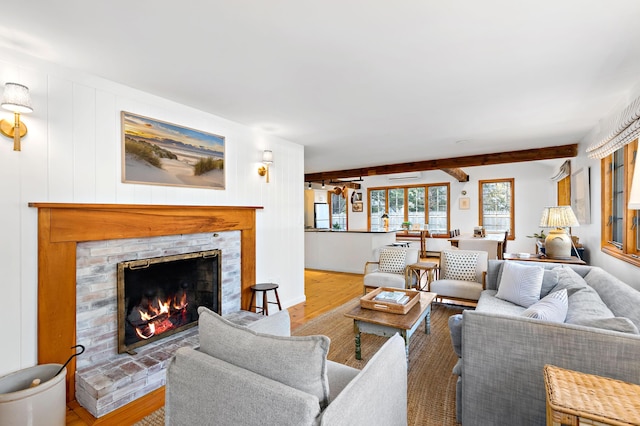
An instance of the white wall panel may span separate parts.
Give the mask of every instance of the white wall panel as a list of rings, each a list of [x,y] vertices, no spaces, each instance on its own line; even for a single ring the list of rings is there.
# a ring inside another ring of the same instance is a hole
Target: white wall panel
[[[71,81],[53,76],[49,76],[47,107],[48,116],[43,118],[47,120],[48,128],[47,142],[48,146],[48,176],[49,200],[55,200],[59,202],[74,202],[74,178],[73,171],[74,167],[73,148],[73,85]],[[32,115],[41,117],[37,110]]]
[[[74,202],[92,203],[96,201],[96,166],[95,145],[96,121],[95,112],[96,108],[95,89],[79,84],[73,84],[73,126],[72,130],[73,152],[74,194]]]
[[[95,173],[95,194],[112,200],[116,200],[116,188],[121,179],[120,172],[120,164],[121,160],[120,153],[120,144],[121,134],[119,130],[120,126],[119,115],[115,107],[115,95],[104,91],[96,91],[95,114],[95,148],[94,153],[95,157],[94,161]]]
[[[0,375],[37,363],[37,210],[27,206],[27,202],[86,202],[105,203],[268,206],[257,213],[256,275],[259,282],[274,276],[280,285],[282,303],[287,306],[304,300],[304,273],[302,229],[292,218],[302,214],[302,199],[299,183],[303,178],[303,148],[299,145],[268,135],[234,122],[146,93],[76,71],[61,68],[33,58],[28,58],[0,49],[0,78],[4,81],[11,78],[30,87],[34,104],[34,113],[28,116],[29,134],[25,139],[22,152],[13,152],[10,139],[0,140],[0,267],[3,272],[0,288],[4,300],[14,301],[0,311],[2,324],[16,324],[3,330],[3,342],[8,349],[0,352]],[[123,110],[207,132],[223,135],[226,139],[226,190],[132,184],[121,183],[121,131],[120,114]],[[277,175],[268,187],[257,173],[263,148],[277,151]],[[295,191],[301,194],[295,206]]]

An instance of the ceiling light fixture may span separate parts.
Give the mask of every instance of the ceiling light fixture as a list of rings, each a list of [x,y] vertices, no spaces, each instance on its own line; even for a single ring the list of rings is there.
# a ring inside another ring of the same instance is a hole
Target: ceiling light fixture
[[[27,128],[25,124],[20,121],[20,113],[30,113],[34,111],[31,105],[31,100],[28,87],[17,83],[6,83],[3,97],[1,105],[4,109],[14,112],[14,122],[12,123],[4,119],[0,121],[0,133],[8,137],[13,138],[14,142],[14,151],[21,151],[21,138],[27,134]]]

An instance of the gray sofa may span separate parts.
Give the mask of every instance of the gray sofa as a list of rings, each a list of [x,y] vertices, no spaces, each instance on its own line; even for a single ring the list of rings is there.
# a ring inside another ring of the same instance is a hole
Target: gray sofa
[[[468,310],[449,319],[452,342],[460,359],[453,372],[459,376],[456,400],[458,420],[464,425],[477,426],[488,425],[545,425],[545,392],[542,371],[545,363],[565,368],[640,384],[640,310],[640,292],[634,289],[600,268],[580,265],[560,265],[553,263],[534,263],[544,268],[541,298],[560,289],[568,290],[568,309],[565,322],[553,322],[521,316],[526,308],[496,297],[505,261],[491,259],[488,266],[486,285],[475,310]],[[533,262],[519,262],[531,266]]]
[[[200,308],[199,329],[200,345],[198,349],[180,348],[168,367],[166,388],[165,419],[167,425],[290,425],[407,425],[407,369],[403,339],[397,334],[387,341],[361,371],[326,359],[330,340],[324,336],[290,337],[290,320],[287,310],[243,326],[231,322],[204,308]]]

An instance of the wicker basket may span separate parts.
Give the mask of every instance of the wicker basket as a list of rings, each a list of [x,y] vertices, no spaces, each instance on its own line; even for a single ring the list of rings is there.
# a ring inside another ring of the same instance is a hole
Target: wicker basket
[[[640,425],[640,386],[638,385],[598,376],[564,369],[550,365],[544,365],[544,379],[547,392],[547,401],[551,416],[555,419],[565,419],[573,417],[592,420],[608,425]]]

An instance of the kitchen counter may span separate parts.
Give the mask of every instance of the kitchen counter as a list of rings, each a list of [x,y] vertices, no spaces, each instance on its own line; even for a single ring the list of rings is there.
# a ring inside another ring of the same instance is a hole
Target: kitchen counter
[[[367,261],[372,260],[373,250],[379,247],[393,244],[396,240],[396,230],[349,230],[311,229],[305,229],[305,268],[323,270],[354,273],[363,274],[364,266]]]

